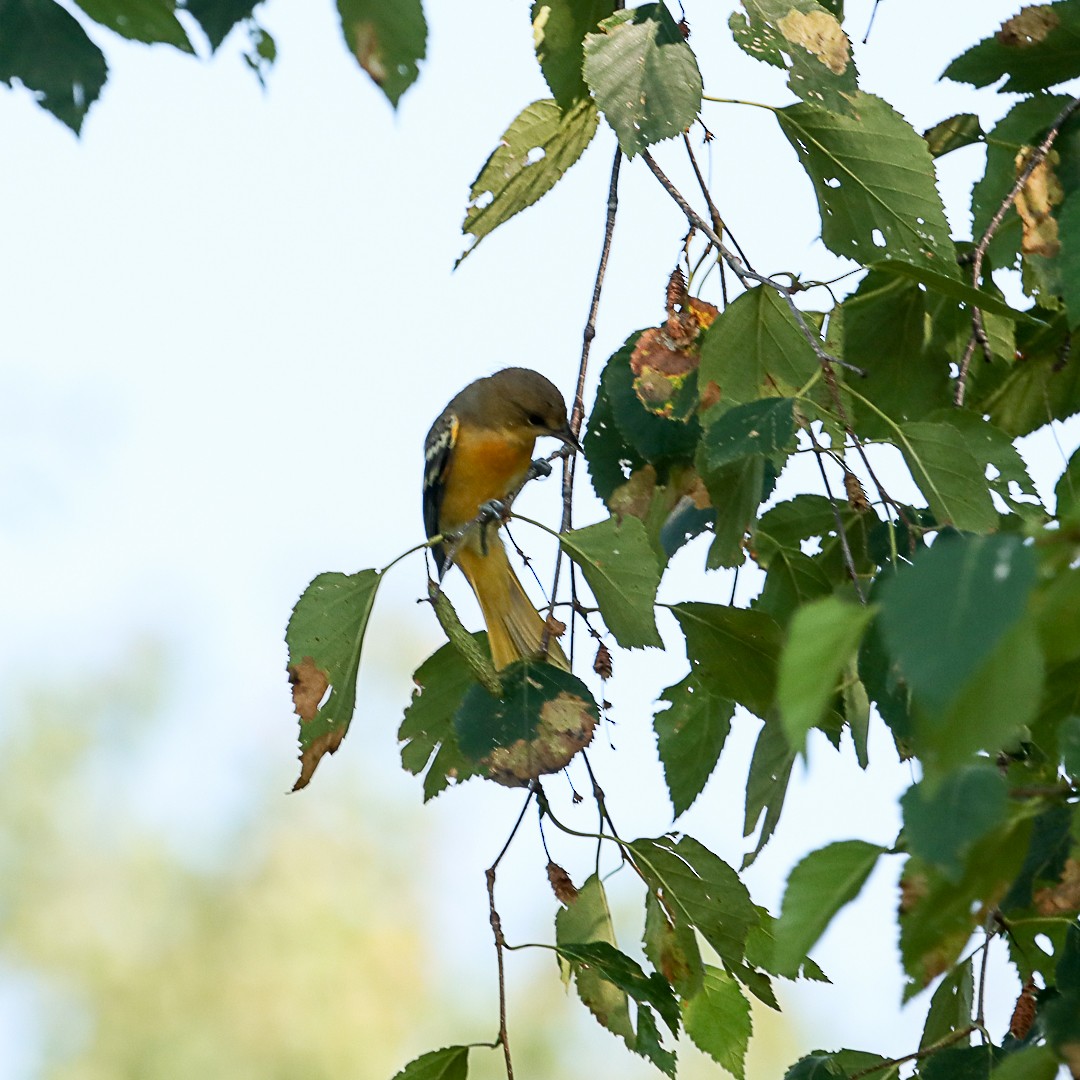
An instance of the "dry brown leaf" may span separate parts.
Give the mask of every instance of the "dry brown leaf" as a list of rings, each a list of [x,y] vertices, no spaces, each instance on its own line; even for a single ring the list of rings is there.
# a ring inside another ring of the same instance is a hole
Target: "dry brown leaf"
[[[606,680],[611,678],[613,669],[612,657],[610,651],[603,642],[599,642],[593,666],[594,672],[599,675],[602,679]]]
[[[1063,201],[1063,190],[1055,170],[1060,158],[1056,151],[1051,151],[1035,168],[1016,197],[1015,205],[1023,224],[1022,250],[1025,255],[1036,254],[1053,258],[1060,252],[1060,245],[1057,220],[1053,216],[1052,209]],[[1016,171],[1018,177],[1026,167],[1034,150],[1030,147],[1022,149],[1016,158]]]
[[[302,721],[312,721],[318,713],[319,706],[329,686],[327,674],[317,666],[312,657],[306,656],[297,664],[290,665],[288,669],[289,681],[291,685],[295,711]]]
[[[547,864],[547,876],[556,897],[563,905],[569,907],[578,897],[578,890],[567,872],[560,866],[549,860]]]
[[[1033,902],[1036,909],[1041,915],[1051,917],[1080,910],[1080,862],[1071,858],[1066,861],[1061,880],[1057,885],[1037,890],[1033,896]]]
[[[1035,985],[1033,980],[1029,979],[1024,985],[1015,1005],[1010,1022],[1009,1029],[1009,1034],[1020,1041],[1026,1038],[1034,1022],[1037,1010]]]
[[[835,75],[841,75],[846,71],[850,58],[850,43],[839,22],[831,13],[820,9],[806,13],[793,9],[777,22],[777,26],[788,41],[801,46],[811,53]]]
[[[870,510],[870,505],[863,487],[858,477],[852,471],[845,471],[844,478],[845,489],[849,504],[853,510],[859,513],[864,513]]]

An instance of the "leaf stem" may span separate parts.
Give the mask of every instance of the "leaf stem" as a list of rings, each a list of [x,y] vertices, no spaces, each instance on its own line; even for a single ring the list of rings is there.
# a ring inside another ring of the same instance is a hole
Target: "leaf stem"
[[[715,103],[748,106],[762,109],[776,113],[780,111],[780,107],[760,102],[750,100],[702,94],[702,100]]]

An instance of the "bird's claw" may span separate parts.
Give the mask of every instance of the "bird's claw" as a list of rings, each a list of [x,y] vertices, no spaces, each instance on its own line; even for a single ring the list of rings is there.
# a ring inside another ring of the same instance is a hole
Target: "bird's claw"
[[[552,464],[546,459],[539,458],[533,460],[529,467],[527,475],[527,480],[531,480],[549,477],[552,471]]]

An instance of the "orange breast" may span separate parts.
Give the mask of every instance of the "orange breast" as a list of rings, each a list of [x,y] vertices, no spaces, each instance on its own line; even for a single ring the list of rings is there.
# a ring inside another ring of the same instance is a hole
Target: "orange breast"
[[[531,437],[519,438],[508,437],[506,433],[486,430],[470,431],[463,425],[453,449],[449,467],[443,480],[444,490],[439,525],[442,531],[454,531],[475,518],[481,505],[493,499],[503,500],[523,479],[531,461],[535,440]]]

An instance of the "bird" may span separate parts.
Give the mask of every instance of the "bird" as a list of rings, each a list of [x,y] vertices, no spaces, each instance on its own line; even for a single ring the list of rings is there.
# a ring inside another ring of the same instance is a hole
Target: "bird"
[[[432,548],[440,581],[451,563],[459,566],[477,598],[486,625],[493,664],[498,671],[521,659],[546,654],[547,661],[569,671],[570,663],[526,593],[510,563],[503,543],[491,530],[499,515],[475,525],[493,502],[506,503],[528,476],[537,437],[553,436],[575,451],[581,449],[570,427],[564,398],[553,382],[534,370],[512,366],[471,382],[452,399],[432,425],[426,437],[423,494],[423,516],[427,538],[442,537]]]

